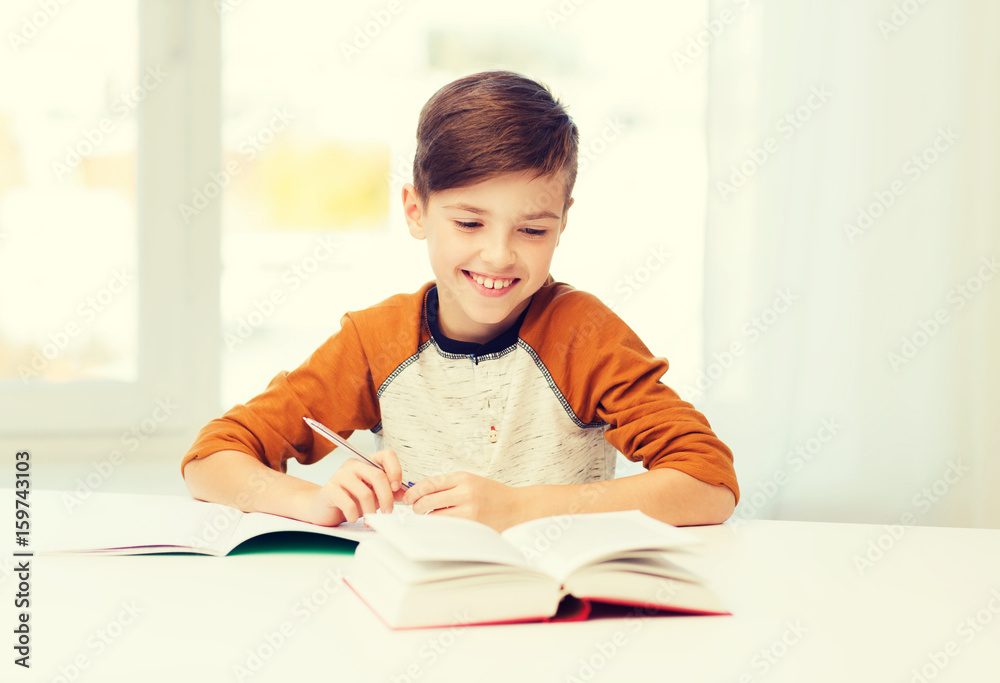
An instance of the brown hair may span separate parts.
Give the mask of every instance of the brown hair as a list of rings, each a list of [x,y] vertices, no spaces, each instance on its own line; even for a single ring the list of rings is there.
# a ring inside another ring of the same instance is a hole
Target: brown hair
[[[424,206],[431,193],[475,184],[506,173],[532,171],[539,177],[565,170],[566,175],[565,204],[569,203],[577,172],[578,129],[559,101],[554,98],[547,87],[523,76],[509,71],[493,71],[473,74],[447,84],[435,93],[421,109],[417,131],[417,147],[413,167],[414,186]]]

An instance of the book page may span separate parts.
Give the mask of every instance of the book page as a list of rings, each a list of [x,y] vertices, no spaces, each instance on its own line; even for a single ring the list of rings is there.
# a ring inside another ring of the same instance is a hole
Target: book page
[[[521,576],[533,576],[540,580],[547,580],[551,583],[556,583],[542,573],[532,572],[523,567],[491,562],[465,561],[411,561],[379,534],[374,534],[374,538],[369,539],[359,547],[357,555],[373,557],[397,580],[407,585],[449,583],[457,579],[475,578],[483,584],[501,581],[512,581],[512,575]]]
[[[243,513],[233,534],[220,550],[226,554],[245,541],[267,533],[287,531],[300,531],[341,538],[359,542],[375,535],[375,531],[362,521],[346,523],[333,527],[323,526],[267,513]],[[409,507],[396,504],[392,515],[403,515],[412,514]]]
[[[413,561],[459,561],[492,562],[524,567],[528,565],[520,554],[506,543],[496,531],[483,524],[463,519],[441,516],[415,514],[403,516],[392,514],[370,516],[365,519],[376,531],[380,537],[385,539],[404,556]]]
[[[86,499],[70,491],[36,490],[31,492],[32,528],[32,545],[38,552],[71,552],[158,547],[186,549],[202,529],[201,525],[214,504],[176,496],[112,493],[89,493]]]
[[[673,610],[690,611],[698,613],[724,614],[728,612],[711,590],[703,584],[678,576],[673,568],[655,565],[648,562],[639,562],[637,567],[626,569],[619,565],[590,567],[569,577],[566,582],[566,589],[576,597],[597,601]]]
[[[561,581],[578,568],[634,550],[666,550],[698,544],[702,541],[690,532],[655,520],[636,510],[616,512],[564,515],[533,520],[507,529],[501,536],[533,566],[557,578]]]
[[[571,581],[575,581],[589,575],[602,574],[618,574],[620,579],[621,573],[642,574],[682,581],[697,583],[701,581],[699,577],[673,560],[674,558],[664,551],[637,551],[633,553],[626,553],[613,559],[585,566],[574,572]]]
[[[519,568],[491,563],[461,562],[412,562],[391,546],[380,529],[374,538],[359,544],[347,582],[384,622],[392,627],[457,626],[518,620],[537,620],[554,614],[562,594],[558,583],[549,577]]]

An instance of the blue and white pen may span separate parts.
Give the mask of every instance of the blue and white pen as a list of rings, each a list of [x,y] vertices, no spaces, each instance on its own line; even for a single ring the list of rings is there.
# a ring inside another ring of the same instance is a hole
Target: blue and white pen
[[[337,433],[320,423],[308,417],[302,417],[306,424],[329,441],[343,448],[361,460],[375,467],[384,472],[384,468],[379,464],[375,462],[344,439]],[[403,482],[400,487],[405,490],[413,486],[413,482]]]

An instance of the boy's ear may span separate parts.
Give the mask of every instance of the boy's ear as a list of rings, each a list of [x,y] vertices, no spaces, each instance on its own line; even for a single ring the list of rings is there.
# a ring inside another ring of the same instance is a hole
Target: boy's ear
[[[403,186],[402,196],[404,212],[410,234],[417,239],[425,239],[426,235],[422,223],[424,218],[422,204],[414,186],[408,183]]]

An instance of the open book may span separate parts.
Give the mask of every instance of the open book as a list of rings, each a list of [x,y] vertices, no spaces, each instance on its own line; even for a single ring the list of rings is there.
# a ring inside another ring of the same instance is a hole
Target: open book
[[[651,519],[637,510],[624,512],[568,515],[538,519],[509,528],[501,534],[477,522],[441,516],[387,515],[368,517],[368,522],[378,533],[358,545],[348,584],[391,628],[404,628],[547,620],[556,618],[585,619],[593,603],[608,603],[646,609],[703,614],[729,614],[707,587],[681,565],[687,547],[702,542],[693,533]],[[577,608],[567,617],[559,607],[565,601]]]
[[[129,555],[163,553],[194,553],[219,556],[227,554],[246,541],[277,532],[302,532],[357,541],[374,536],[374,531],[360,522],[332,527],[325,527],[266,513],[246,513],[228,506],[196,500],[186,496],[108,493],[90,493],[85,500],[71,492],[36,490],[31,492],[32,529],[31,548],[40,554],[79,553],[110,555]],[[13,490],[0,491],[0,501],[11,495]],[[12,499],[7,508],[13,508]]]

